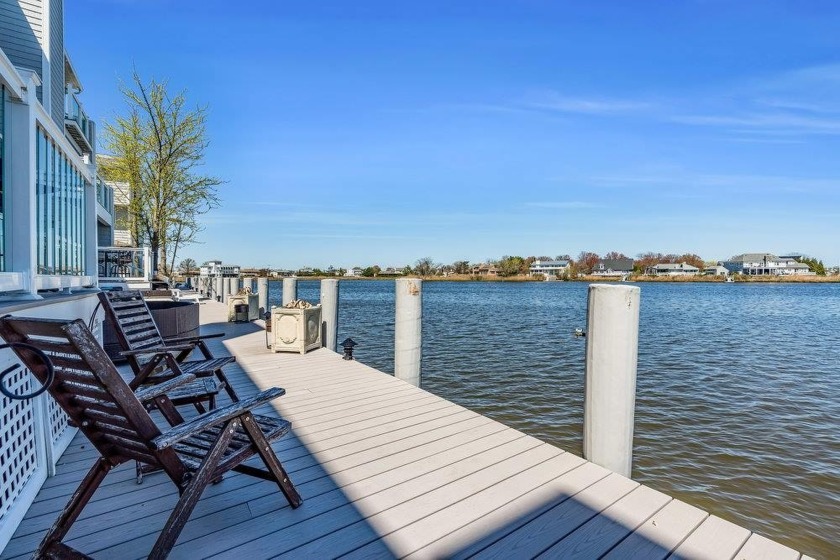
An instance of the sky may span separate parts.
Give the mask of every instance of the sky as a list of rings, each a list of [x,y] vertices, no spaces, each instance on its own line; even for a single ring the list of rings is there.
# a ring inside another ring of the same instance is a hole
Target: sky
[[[65,4],[66,46],[84,88],[80,98],[90,116],[100,124],[126,111],[117,86],[136,70],[146,79],[168,80],[172,92],[184,90],[191,105],[208,106],[208,148],[203,172],[223,178],[220,207],[204,215],[200,243],[183,248],[178,258],[217,259],[244,266],[296,269],[300,267],[403,266],[428,256],[441,263],[486,261],[506,255],[539,256],[617,251],[632,257],[643,252],[695,253],[707,260],[721,260],[743,252],[802,253],[840,265],[840,3],[832,1],[716,0],[655,1],[461,0],[251,1],[240,4],[210,0],[75,0]]]

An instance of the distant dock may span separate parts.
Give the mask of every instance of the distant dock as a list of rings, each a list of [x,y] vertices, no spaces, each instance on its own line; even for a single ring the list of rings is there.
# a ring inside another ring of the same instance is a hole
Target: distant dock
[[[356,361],[348,361],[323,348],[303,355],[267,352],[261,323],[227,323],[227,306],[213,301],[201,304],[201,324],[210,332],[224,330],[228,337],[213,340],[212,351],[236,355],[237,363],[225,369],[238,394],[245,395],[276,385],[288,391],[263,412],[280,414],[292,422],[293,432],[274,446],[305,501],[301,509],[291,510],[274,485],[235,473],[207,489],[171,554],[171,558],[325,558],[345,555],[351,558],[493,558],[590,558],[805,559],[798,552],[455,404]],[[76,524],[66,544],[99,558],[140,558],[149,550],[178,495],[165,476],[148,475],[142,485],[136,485],[132,463],[114,470]],[[0,558],[29,558],[97,455],[79,434],[58,463],[56,476],[49,477]]]

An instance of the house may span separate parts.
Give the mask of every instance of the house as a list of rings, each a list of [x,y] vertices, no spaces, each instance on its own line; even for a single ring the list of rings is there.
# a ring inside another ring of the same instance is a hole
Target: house
[[[223,265],[221,260],[211,260],[204,263],[200,268],[199,276],[219,277],[239,277],[241,269],[240,265]]]
[[[480,263],[482,264],[476,265],[472,268],[471,273],[474,276],[491,276],[493,277],[498,276],[498,268],[494,266],[484,263]]]
[[[713,266],[708,266],[704,268],[703,273],[705,275],[713,275],[717,276],[718,275],[726,276],[730,273],[726,268],[720,265]]]
[[[815,274],[808,265],[798,262],[791,256],[779,257],[770,253],[747,253],[734,256],[727,261],[718,262],[732,274],[757,275],[811,275]]]
[[[569,272],[569,260],[536,260],[529,266],[529,276],[533,277],[537,275],[552,276],[562,276]]]
[[[594,266],[592,275],[599,276],[622,276],[633,272],[634,263],[633,259],[623,257],[625,258],[609,259],[602,259]]]
[[[360,267],[354,267],[347,269],[347,270],[344,275],[346,277],[361,277],[363,273],[363,269]]]
[[[681,263],[660,263],[653,266],[648,269],[647,273],[656,276],[677,276],[696,275],[700,273],[700,269],[692,265],[683,262]]]
[[[0,163],[0,179],[0,315],[8,314],[82,320],[91,326],[95,335],[101,337],[103,316],[96,295],[99,268],[98,249],[99,240],[111,242],[113,225],[113,191],[97,177],[96,126],[83,109],[81,80],[64,46],[64,1],[42,0],[35,2],[0,2]],[[0,551],[4,548],[36,494],[76,432],[52,399],[11,400],[0,394],[0,442],[4,442],[0,471],[2,494],[0,501]],[[11,392],[22,393],[31,389],[29,375],[23,369],[6,376],[4,383]],[[0,371],[18,363],[9,350],[0,350]]]

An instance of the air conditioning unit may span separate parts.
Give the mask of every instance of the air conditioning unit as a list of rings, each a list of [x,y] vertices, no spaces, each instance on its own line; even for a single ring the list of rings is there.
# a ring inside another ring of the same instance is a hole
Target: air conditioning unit
[[[310,350],[321,347],[322,316],[321,305],[308,308],[298,308],[272,307],[271,312],[271,335],[273,352],[298,352],[302,354]]]

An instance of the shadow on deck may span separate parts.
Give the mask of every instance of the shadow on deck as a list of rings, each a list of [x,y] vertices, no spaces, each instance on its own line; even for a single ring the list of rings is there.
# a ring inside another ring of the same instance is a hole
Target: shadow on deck
[[[221,483],[208,487],[172,551],[171,558],[227,557],[255,559],[273,557],[473,557],[521,558],[538,556],[572,558],[676,558],[756,557],[773,551],[773,557],[797,559],[800,554],[515,430],[355,362],[346,362],[333,352],[320,350],[303,355],[268,353],[261,325],[212,322],[218,309],[208,306],[206,331],[226,330],[228,336],[211,348],[217,355],[230,351],[239,361],[226,369],[238,395],[245,396],[274,385],[286,388],[288,394],[258,412],[281,415],[293,422],[293,432],[273,446],[305,501],[302,507],[293,511],[273,484],[236,473],[229,474]],[[148,475],[141,486],[135,483],[133,465],[125,465],[111,472],[65,541],[69,546],[100,558],[142,558],[148,553],[178,497],[175,488],[164,475]],[[97,455],[79,434],[58,464],[56,476],[49,478],[1,558],[29,557]]]

